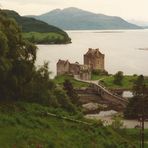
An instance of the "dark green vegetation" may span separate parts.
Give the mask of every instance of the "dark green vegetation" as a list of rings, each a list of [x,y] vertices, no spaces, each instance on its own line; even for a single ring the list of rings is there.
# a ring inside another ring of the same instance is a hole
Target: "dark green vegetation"
[[[74,90],[72,82],[68,79],[66,79],[63,84],[63,87],[66,92],[66,93],[69,97],[72,102],[72,103],[77,105],[79,100],[79,97],[75,90]]]
[[[120,135],[124,137],[125,138],[126,138],[133,143],[136,143],[136,147],[139,148],[140,146],[140,130],[138,129],[123,129],[125,130],[121,130],[117,132],[121,134]],[[145,136],[145,146],[144,144],[145,148],[148,148],[148,129],[146,129],[144,130]]]
[[[0,52],[1,52],[0,57],[0,101],[5,102],[6,100],[13,101],[23,100],[30,102],[35,102],[49,106],[60,107],[66,110],[74,113],[76,112],[76,108],[72,103],[69,97],[67,96],[65,91],[57,87],[54,82],[50,79],[49,75],[50,73],[48,70],[48,63],[46,63],[42,66],[38,68],[34,65],[36,58],[36,46],[35,46],[31,43],[23,39],[22,34],[19,28],[15,22],[15,21],[8,18],[6,14],[2,11],[0,11]]]
[[[135,82],[133,88],[134,97],[129,100],[129,104],[128,104],[126,109],[124,113],[124,114],[126,118],[137,119],[139,118],[139,115],[143,115],[145,119],[148,119],[148,101],[147,88],[145,84],[144,77],[143,75],[140,75]]]
[[[31,79],[34,71],[34,64],[36,57],[36,47],[32,44],[27,41],[23,40],[22,38],[21,31],[13,19],[13,21],[9,19],[8,18],[6,14],[1,10],[0,11],[0,61],[0,100],[3,99],[19,99],[23,92],[24,87],[26,86]]]
[[[28,17],[33,17],[43,21],[61,28],[67,30],[95,30],[104,29],[102,30],[108,29],[112,30],[113,29],[142,29],[142,27],[129,23],[121,18],[119,17],[112,16],[108,16],[103,14],[98,14],[86,11],[76,8],[65,8],[67,9],[59,10],[61,9],[56,9],[44,14],[37,16],[30,16]]]
[[[123,73],[124,72],[121,71],[117,72],[114,76],[114,82],[113,80],[114,84],[118,85],[122,85],[123,81],[124,78]]]
[[[144,116],[147,120],[148,118],[148,99],[147,95],[146,97],[143,97],[135,96],[129,100],[129,104],[128,104],[126,109],[124,113],[125,117],[125,118],[130,119],[139,119],[139,117],[142,113],[142,110],[144,110]]]
[[[66,75],[62,75],[60,76],[56,76],[54,80],[55,83],[62,86],[65,80],[70,80],[74,88],[78,88],[87,87],[90,85],[88,83],[82,82],[75,80],[72,76]]]
[[[67,34],[67,33],[60,29],[54,26],[48,24],[44,22],[37,20],[33,18],[24,17],[20,16],[17,12],[8,10],[2,10],[1,13],[4,12],[10,17],[16,20],[16,21],[19,25],[24,33],[25,32],[27,33],[23,36],[26,37],[30,41],[34,43],[51,44],[51,43],[53,44],[70,43],[71,41],[71,40]],[[28,33],[30,32],[35,32],[33,33]]]
[[[29,41],[36,44],[58,44],[69,43],[65,40],[67,39],[62,35],[58,33],[54,32],[46,33],[34,32],[31,32],[27,33],[23,33],[23,37]]]
[[[117,132],[109,127],[104,127],[99,124],[88,121],[94,124],[91,126],[73,122],[65,120],[60,118],[62,116],[69,116],[74,119],[78,119],[78,116],[73,116],[73,115],[63,111],[62,109],[58,109],[42,106],[38,104],[34,104],[21,102],[10,104],[1,104],[0,107],[0,146],[4,148],[16,147],[23,148],[31,147],[34,148],[40,147],[47,148],[88,148],[96,147],[97,148],[135,148],[139,146],[137,142],[138,138],[138,132],[134,130],[129,132],[125,132],[122,130]],[[60,117],[58,118],[47,115],[47,111],[48,112],[56,114]]]

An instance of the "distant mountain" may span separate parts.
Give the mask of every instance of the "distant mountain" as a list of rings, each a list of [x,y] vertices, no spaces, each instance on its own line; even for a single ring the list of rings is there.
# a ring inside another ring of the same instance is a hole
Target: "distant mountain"
[[[128,22],[135,24],[142,27],[144,29],[148,29],[148,21],[144,21],[134,20],[128,20]]]
[[[145,26],[148,26],[148,21],[143,21],[137,20],[131,19],[133,20],[128,20],[128,22],[135,24],[139,26],[143,26],[141,27]]]
[[[50,24],[54,25],[61,28],[65,30],[89,30],[106,29],[142,29],[142,28],[136,25],[129,23],[121,18],[119,17],[113,16],[109,16],[102,14],[98,14],[87,11],[82,10],[77,8],[70,7],[62,10],[60,9],[56,9],[44,14],[37,16],[29,16],[43,21]]]
[[[148,26],[142,26],[142,28],[147,29],[148,29]]]

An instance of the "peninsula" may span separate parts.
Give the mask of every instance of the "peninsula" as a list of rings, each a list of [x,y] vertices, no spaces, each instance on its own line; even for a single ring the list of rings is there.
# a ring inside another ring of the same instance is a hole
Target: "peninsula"
[[[20,16],[16,11],[10,10],[1,10],[1,13],[4,13],[9,17],[13,19],[17,22],[23,33],[23,37],[29,41],[36,44],[64,44],[71,43],[71,40],[67,33],[61,29],[52,25],[50,25],[42,21],[32,18]]]

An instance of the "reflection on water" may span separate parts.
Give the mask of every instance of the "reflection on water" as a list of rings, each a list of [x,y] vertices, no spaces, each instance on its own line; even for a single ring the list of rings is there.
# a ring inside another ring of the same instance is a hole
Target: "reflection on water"
[[[83,63],[83,54],[87,52],[88,48],[100,48],[100,51],[105,54],[105,64],[106,70],[113,74],[120,70],[124,72],[124,74],[141,74],[148,75],[147,60],[148,62],[148,53],[143,50],[137,50],[135,49],[142,48],[147,48],[148,46],[148,30],[125,30],[123,31],[103,31],[106,33],[99,33],[101,31],[69,31],[68,33],[69,35],[72,39],[72,44],[62,45],[38,45],[37,60],[36,64],[39,65],[39,64],[43,64],[43,61],[49,61],[50,63],[50,69],[53,73],[53,75],[56,75],[56,64],[59,58],[60,59],[65,59],[63,60],[69,59],[70,62],[74,62],[76,61],[80,63]]]
[[[133,93],[130,91],[123,91],[122,97],[127,98],[132,98],[133,97]]]

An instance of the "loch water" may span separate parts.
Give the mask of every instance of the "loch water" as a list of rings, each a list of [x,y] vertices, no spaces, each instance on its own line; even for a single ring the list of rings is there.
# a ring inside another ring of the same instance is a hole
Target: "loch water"
[[[148,49],[148,30],[93,30],[88,30],[82,31],[78,30],[80,31],[67,31],[68,35],[70,36],[72,40],[72,44],[58,45],[36,45],[38,46],[37,57],[36,65],[42,65],[44,61],[49,61],[49,67],[51,72],[52,70],[52,76],[56,76],[56,63],[57,63],[59,59],[67,60],[67,59],[71,62],[78,62],[83,65],[83,55],[87,52],[88,48],[99,48],[102,53],[105,54],[105,68],[108,72],[113,74],[117,72],[118,71],[123,71],[124,73],[129,75],[138,74],[148,75],[148,50],[144,50],[144,49]]]

